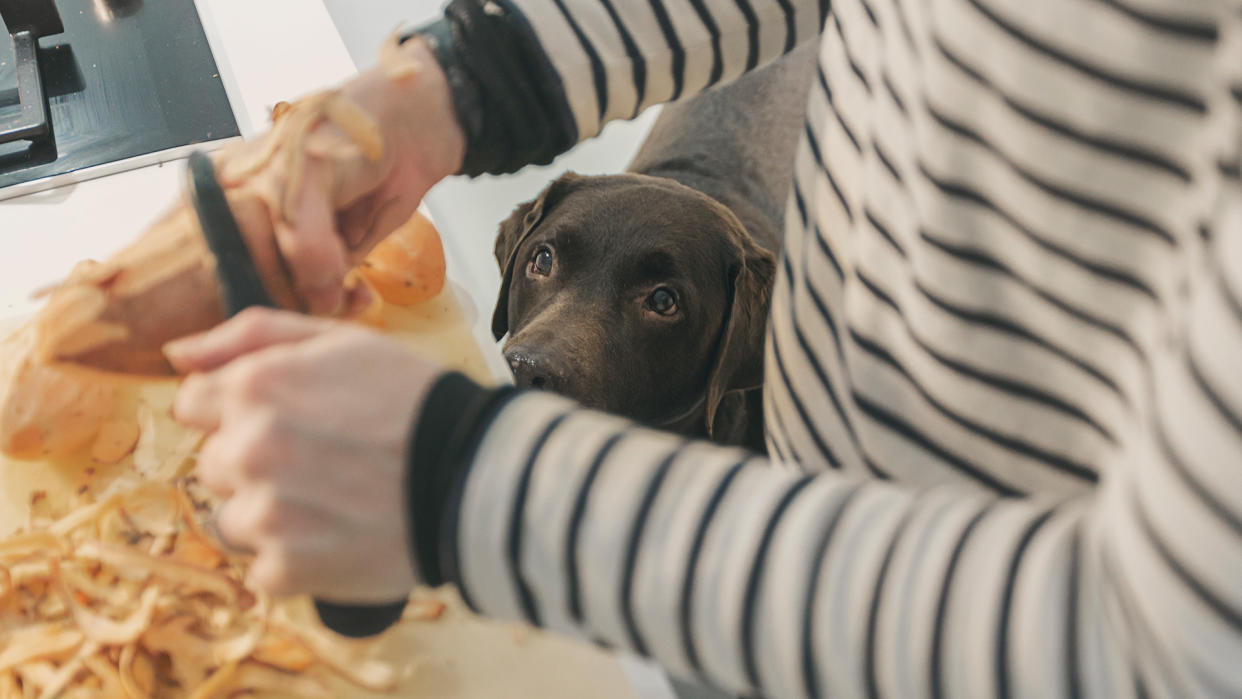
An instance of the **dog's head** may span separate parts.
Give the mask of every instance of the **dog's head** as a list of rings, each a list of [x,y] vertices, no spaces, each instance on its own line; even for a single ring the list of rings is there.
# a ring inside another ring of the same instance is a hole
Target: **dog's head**
[[[762,381],[763,336],[775,264],[773,255],[754,244],[737,217],[714,200],[669,179],[632,174],[584,178],[570,173],[555,181],[535,199],[519,206],[501,226],[495,253],[504,276],[492,324],[497,340],[509,333],[506,356],[519,386],[554,390],[587,405],[686,433],[699,428],[711,434],[717,408],[726,392],[757,387]]]

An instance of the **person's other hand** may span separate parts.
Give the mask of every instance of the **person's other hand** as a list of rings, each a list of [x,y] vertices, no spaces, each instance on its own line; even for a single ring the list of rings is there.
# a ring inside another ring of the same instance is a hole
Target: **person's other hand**
[[[397,58],[412,72],[395,78],[390,62],[365,71],[339,88],[344,110],[378,128],[378,151],[368,154],[359,139],[325,115],[323,95],[301,99],[263,136],[225,149],[215,156],[219,175],[251,247],[263,247],[263,240],[273,238],[305,310],[322,316],[343,313],[346,300],[343,286],[346,273],[388,234],[407,221],[431,186],[460,169],[465,145],[445,76],[425,42],[417,37],[400,46],[388,46],[390,59]]]
[[[189,374],[175,399],[174,414],[178,421],[211,433],[200,454],[196,471],[204,486],[226,500],[217,513],[216,528],[227,545],[256,553],[249,576],[256,586],[277,594],[308,593],[325,600],[346,603],[388,602],[405,597],[416,583],[408,531],[404,478],[407,447],[416,414],[440,370],[381,335],[342,323],[279,311],[250,310],[204,334],[170,344],[165,351],[178,370]]]

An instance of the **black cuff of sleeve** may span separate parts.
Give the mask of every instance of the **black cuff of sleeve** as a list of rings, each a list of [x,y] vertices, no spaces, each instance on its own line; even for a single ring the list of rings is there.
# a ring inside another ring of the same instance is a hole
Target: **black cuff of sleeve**
[[[453,531],[464,482],[477,447],[496,413],[517,391],[511,386],[494,389],[482,388],[461,373],[446,373],[430,390],[413,430],[408,456],[405,482],[407,515],[413,557],[423,582],[433,586],[459,581],[452,579],[457,564],[451,559],[454,543],[445,539]]]
[[[529,164],[546,164],[577,142],[577,129],[561,80],[522,13],[505,0],[453,0],[446,6],[444,18],[408,34],[426,39],[448,79],[458,119],[466,138],[466,153],[459,175],[510,174]]]

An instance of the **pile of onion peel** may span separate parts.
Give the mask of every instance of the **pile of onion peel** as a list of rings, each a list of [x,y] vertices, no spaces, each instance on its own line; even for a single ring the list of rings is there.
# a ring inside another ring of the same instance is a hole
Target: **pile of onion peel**
[[[391,692],[404,677],[395,667],[368,656],[373,643],[346,640],[314,624],[295,619],[265,595],[245,586],[246,557],[224,550],[198,523],[206,502],[191,479],[174,485],[145,484],[79,505],[63,517],[0,540],[0,699],[26,699],[36,697],[228,697],[258,691],[276,691],[285,696],[329,697],[332,677],[372,692]],[[437,618],[444,608],[429,602],[414,606],[407,619]]]

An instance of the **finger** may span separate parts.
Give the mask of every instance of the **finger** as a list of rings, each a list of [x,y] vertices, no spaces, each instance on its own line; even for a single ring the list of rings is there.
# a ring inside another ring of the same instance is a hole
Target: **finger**
[[[354,224],[360,226],[365,223],[368,228],[346,231],[347,239],[357,242],[350,248],[356,258],[361,259],[390,234],[409,221],[417,209],[417,202],[394,198],[375,207],[369,218],[359,215]]]
[[[366,254],[361,248],[364,237],[373,227],[378,212],[377,199],[375,195],[365,197],[359,201],[352,204],[338,215],[338,226],[351,254],[356,257],[359,253]]]
[[[222,512],[230,501],[227,500],[212,511],[207,520],[204,526],[205,529],[212,538],[226,550],[234,553],[247,554],[253,553],[253,550],[237,544],[225,534],[221,527],[220,518]]]
[[[255,308],[245,311],[210,331],[169,343],[164,348],[164,353],[176,370],[181,373],[213,371],[241,356],[276,345],[299,342],[327,331],[334,326],[329,322],[294,313]]]
[[[196,464],[195,471],[201,484],[214,495],[223,498],[229,498],[233,496],[237,488],[231,475],[232,471],[226,457],[226,443],[218,434],[207,439],[200,450]]]
[[[285,528],[280,520],[282,514],[275,509],[271,492],[262,488],[252,488],[229,499],[217,509],[214,518],[217,535],[223,544],[235,550],[255,552],[255,558],[248,567],[247,582],[254,587],[276,594],[292,594],[293,590],[287,535],[281,534]]]
[[[275,232],[278,245],[310,312],[319,315],[331,315],[338,311],[343,298],[342,286],[347,267],[345,245],[337,229],[333,203],[325,188],[317,184],[312,172],[308,172],[303,188],[297,198],[298,204],[292,226],[278,225]]]
[[[173,418],[182,424],[207,432],[214,432],[219,428],[222,410],[223,390],[221,376],[214,374],[198,374],[187,377],[178,390],[173,405]]]
[[[370,314],[379,312],[383,308],[377,308],[378,298],[376,293],[369,283],[359,275],[352,275],[346,283],[346,299],[342,314],[342,318],[353,319],[366,318]]]
[[[209,521],[210,531],[224,547],[233,551],[249,553],[259,550],[261,537],[253,524],[255,520],[253,512],[256,499],[237,495],[226,500],[214,510]]]
[[[284,596],[307,591],[299,588],[298,582],[293,576],[287,555],[281,546],[269,546],[259,550],[258,554],[252,562],[247,573],[247,585],[273,595]]]

